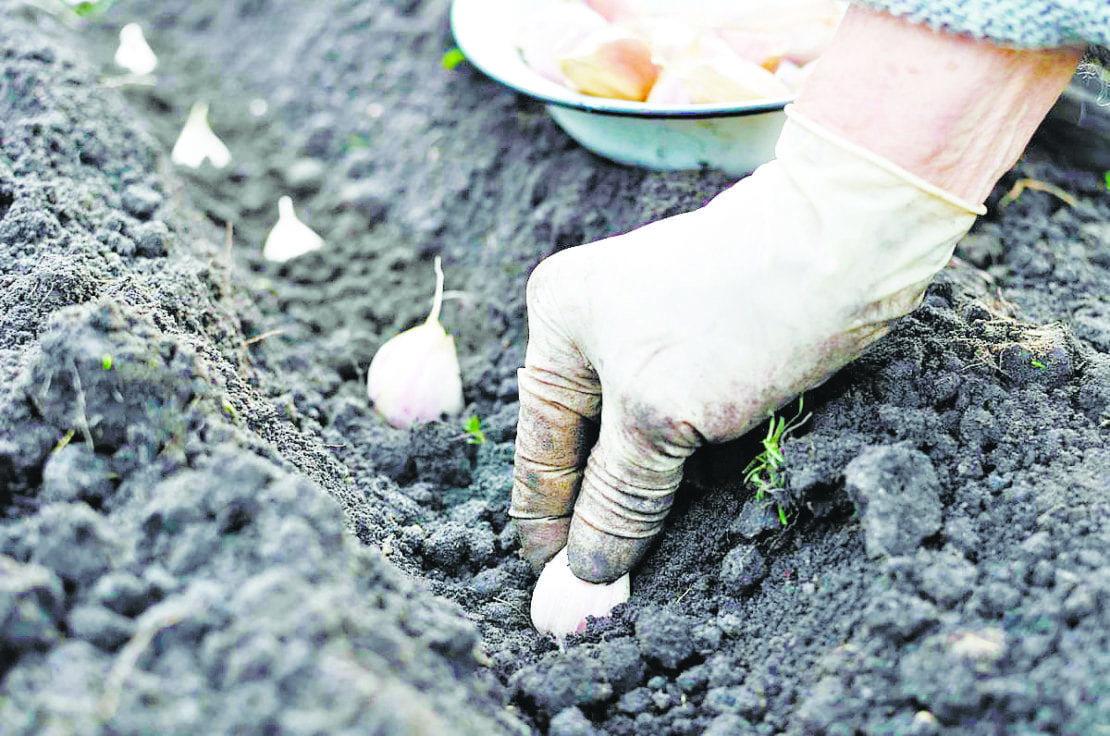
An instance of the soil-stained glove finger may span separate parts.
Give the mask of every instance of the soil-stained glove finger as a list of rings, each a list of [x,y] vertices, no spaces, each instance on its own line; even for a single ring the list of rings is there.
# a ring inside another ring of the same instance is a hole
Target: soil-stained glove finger
[[[597,419],[600,413],[601,393],[597,377],[573,341],[559,325],[565,318],[565,298],[560,299],[559,291],[574,289],[574,279],[566,279],[559,254],[540,264],[528,283],[529,343],[524,367],[518,373],[520,409],[515,450],[514,477],[510,516],[515,519],[522,546],[521,553],[537,570],[565,545],[571,516],[589,451],[597,435]]]
[[[589,414],[598,396],[583,396],[576,388],[565,385],[558,375],[524,367],[518,373],[520,408],[515,453],[513,490],[510,514],[515,520],[522,545],[521,555],[537,569],[565,545],[572,512],[582,477],[582,466],[596,435],[595,425]]]
[[[691,425],[668,419],[646,403],[633,412],[613,402],[604,412],[600,437],[588,460],[568,537],[568,553],[571,570],[581,579],[596,583],[613,581],[626,574],[639,562],[663,527],[682,477],[684,460],[703,442],[701,436]]]

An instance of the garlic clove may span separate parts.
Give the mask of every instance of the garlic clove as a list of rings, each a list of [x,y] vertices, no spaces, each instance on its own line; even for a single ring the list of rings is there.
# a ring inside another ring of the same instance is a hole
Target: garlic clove
[[[599,584],[582,580],[574,575],[569,564],[567,548],[563,547],[545,566],[538,580],[532,596],[530,611],[533,626],[541,633],[552,634],[561,648],[567,634],[585,632],[588,617],[601,618],[609,615],[616,606],[630,599],[630,577],[627,573],[611,583]]]
[[[141,26],[136,23],[128,23],[120,29],[120,45],[115,53],[114,60],[117,65],[136,75],[147,75],[153,72],[157,65],[157,58],[145,39]]]
[[[738,102],[791,96],[793,91],[764,67],[740,57],[722,40],[712,35],[703,34],[696,45],[665,68],[648,98],[651,103],[689,104]]]
[[[817,61],[812,61],[800,66],[787,59],[783,59],[774,73],[776,77],[791,89],[797,91],[801,89],[816,65]]]
[[[443,414],[457,414],[463,410],[462,386],[454,338],[446,333],[438,322],[424,324],[401,333],[390,340],[375,354],[368,376],[367,392],[376,410],[394,427],[407,428],[417,423],[435,420]]]
[[[693,22],[704,28],[711,28],[717,26],[721,17],[729,17],[747,8],[765,6],[776,7],[777,2],[766,0],[699,0],[693,3],[678,2],[674,0],[586,0],[587,4],[612,22],[624,23],[650,17],[685,22]]]
[[[437,281],[431,312],[423,324],[405,331],[387,341],[374,356],[367,374],[367,393],[376,410],[392,425],[399,428],[407,428],[417,423],[435,420],[443,414],[456,414],[462,411],[464,403],[460,370],[454,338],[448,335],[438,320],[443,296],[443,276],[441,260],[438,256],[434,263]]]
[[[658,65],[664,67],[675,58],[680,56],[692,45],[696,42],[701,31],[692,23],[669,17],[648,16],[625,22],[621,24],[643,39],[651,50],[653,61]]]
[[[559,66],[558,59],[567,54],[587,35],[606,26],[606,19],[585,5],[576,3],[555,3],[545,6],[529,17],[520,35],[520,51],[527,65],[534,71],[554,82],[566,85],[567,81]]]
[[[321,248],[325,242],[321,237],[297,217],[292,200],[289,196],[282,196],[278,202],[279,216],[277,221],[270,231],[264,244],[263,255],[268,261],[283,262]]]
[[[645,41],[628,29],[613,24],[587,35],[566,55],[558,59],[560,69],[577,90],[587,95],[637,101],[645,101],[659,74],[659,67],[652,61],[652,52]]]
[[[756,64],[773,73],[776,72],[787,51],[787,45],[782,39],[764,34],[756,33],[741,29],[726,29],[717,30],[717,35],[741,58]]]
[[[735,41],[741,55],[745,55],[742,49],[756,38],[781,49],[781,57],[801,66],[816,59],[830,42],[843,15],[846,4],[830,0],[782,0],[776,3],[764,3],[745,7],[739,4],[733,12],[723,14],[716,26],[722,36],[731,43]]]
[[[639,12],[629,0],[586,0],[586,5],[610,22],[619,22],[636,18]]]
[[[175,164],[198,169],[206,158],[217,168],[225,168],[231,162],[231,153],[227,147],[210,128],[207,118],[208,104],[203,102],[197,102],[192,107],[186,122],[171,152],[171,160]]]

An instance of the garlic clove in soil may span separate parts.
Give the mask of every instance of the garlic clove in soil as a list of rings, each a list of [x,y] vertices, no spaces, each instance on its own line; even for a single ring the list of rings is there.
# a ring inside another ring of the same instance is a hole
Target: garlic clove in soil
[[[582,93],[595,96],[644,102],[659,75],[659,67],[653,62],[651,50],[645,41],[630,30],[615,25],[611,25],[591,33],[584,38],[567,54],[558,59],[559,67],[565,77]]]
[[[289,196],[282,196],[278,203],[279,216],[277,221],[270,231],[264,244],[263,255],[268,261],[283,262],[321,248],[325,242],[319,235],[297,217],[292,200]]]
[[[171,160],[176,164],[198,169],[206,158],[217,168],[225,168],[231,162],[231,153],[227,147],[210,128],[207,118],[208,104],[203,102],[197,102],[192,107],[186,122],[171,152]]]
[[[584,632],[588,617],[602,618],[609,615],[616,606],[630,599],[630,577],[627,573],[611,583],[599,584],[582,580],[574,575],[569,564],[567,548],[565,547],[544,566],[533,592],[530,611],[532,622],[537,631],[553,635],[561,648],[567,634]]]
[[[117,65],[136,75],[147,75],[153,72],[157,65],[157,58],[145,39],[141,26],[136,23],[128,23],[120,29],[120,45],[115,53],[114,60]]]
[[[435,420],[443,414],[456,414],[462,411],[464,404],[460,371],[454,338],[446,333],[438,319],[442,302],[444,278],[440,258],[436,257],[434,264],[437,281],[431,312],[423,324],[405,331],[387,341],[376,353],[368,370],[367,393],[375,408],[392,426],[407,428],[417,423]]]

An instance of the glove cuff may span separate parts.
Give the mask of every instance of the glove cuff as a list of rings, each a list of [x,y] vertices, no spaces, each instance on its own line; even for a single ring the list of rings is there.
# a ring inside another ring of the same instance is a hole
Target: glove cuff
[[[987,208],[982,204],[973,204],[927,181],[868,149],[850,141],[818,124],[797,111],[792,104],[786,106],[784,112],[788,118],[811,134],[881,168],[896,177],[926,193],[977,216],[981,216],[987,214]]]

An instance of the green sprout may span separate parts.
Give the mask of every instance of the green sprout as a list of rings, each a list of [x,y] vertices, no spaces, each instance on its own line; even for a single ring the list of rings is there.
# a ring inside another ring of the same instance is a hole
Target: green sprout
[[[72,9],[74,13],[80,17],[85,18],[106,11],[114,2],[114,0],[97,0],[93,1],[87,1],[72,3]]]
[[[101,364],[104,371],[110,371],[114,366],[114,359],[112,355],[107,353],[103,355]]]
[[[444,69],[449,71],[454,69],[467,59],[462,51],[455,46],[445,52],[441,60],[441,64]]]
[[[345,151],[353,149],[368,148],[372,147],[371,143],[365,138],[356,133],[352,133],[344,140],[343,149]]]
[[[462,427],[467,436],[467,443],[479,445],[486,443],[486,437],[482,428],[480,417],[473,415],[463,421]]]
[[[785,486],[785,460],[780,447],[781,443],[799,429],[813,415],[809,414],[802,416],[804,397],[799,397],[798,411],[792,419],[788,420],[783,416],[776,417],[772,411],[767,434],[761,442],[764,449],[744,468],[744,483],[755,488],[755,497],[757,501],[762,501],[768,493],[774,493],[782,490]],[[788,524],[783,504],[778,504],[778,516],[784,527]]]
[[[1040,360],[1036,357],[1031,357],[1031,364],[1035,369],[1045,370],[1049,367],[1044,362]]]
[[[1104,182],[1108,190],[1110,190],[1110,170],[1104,172]]]

